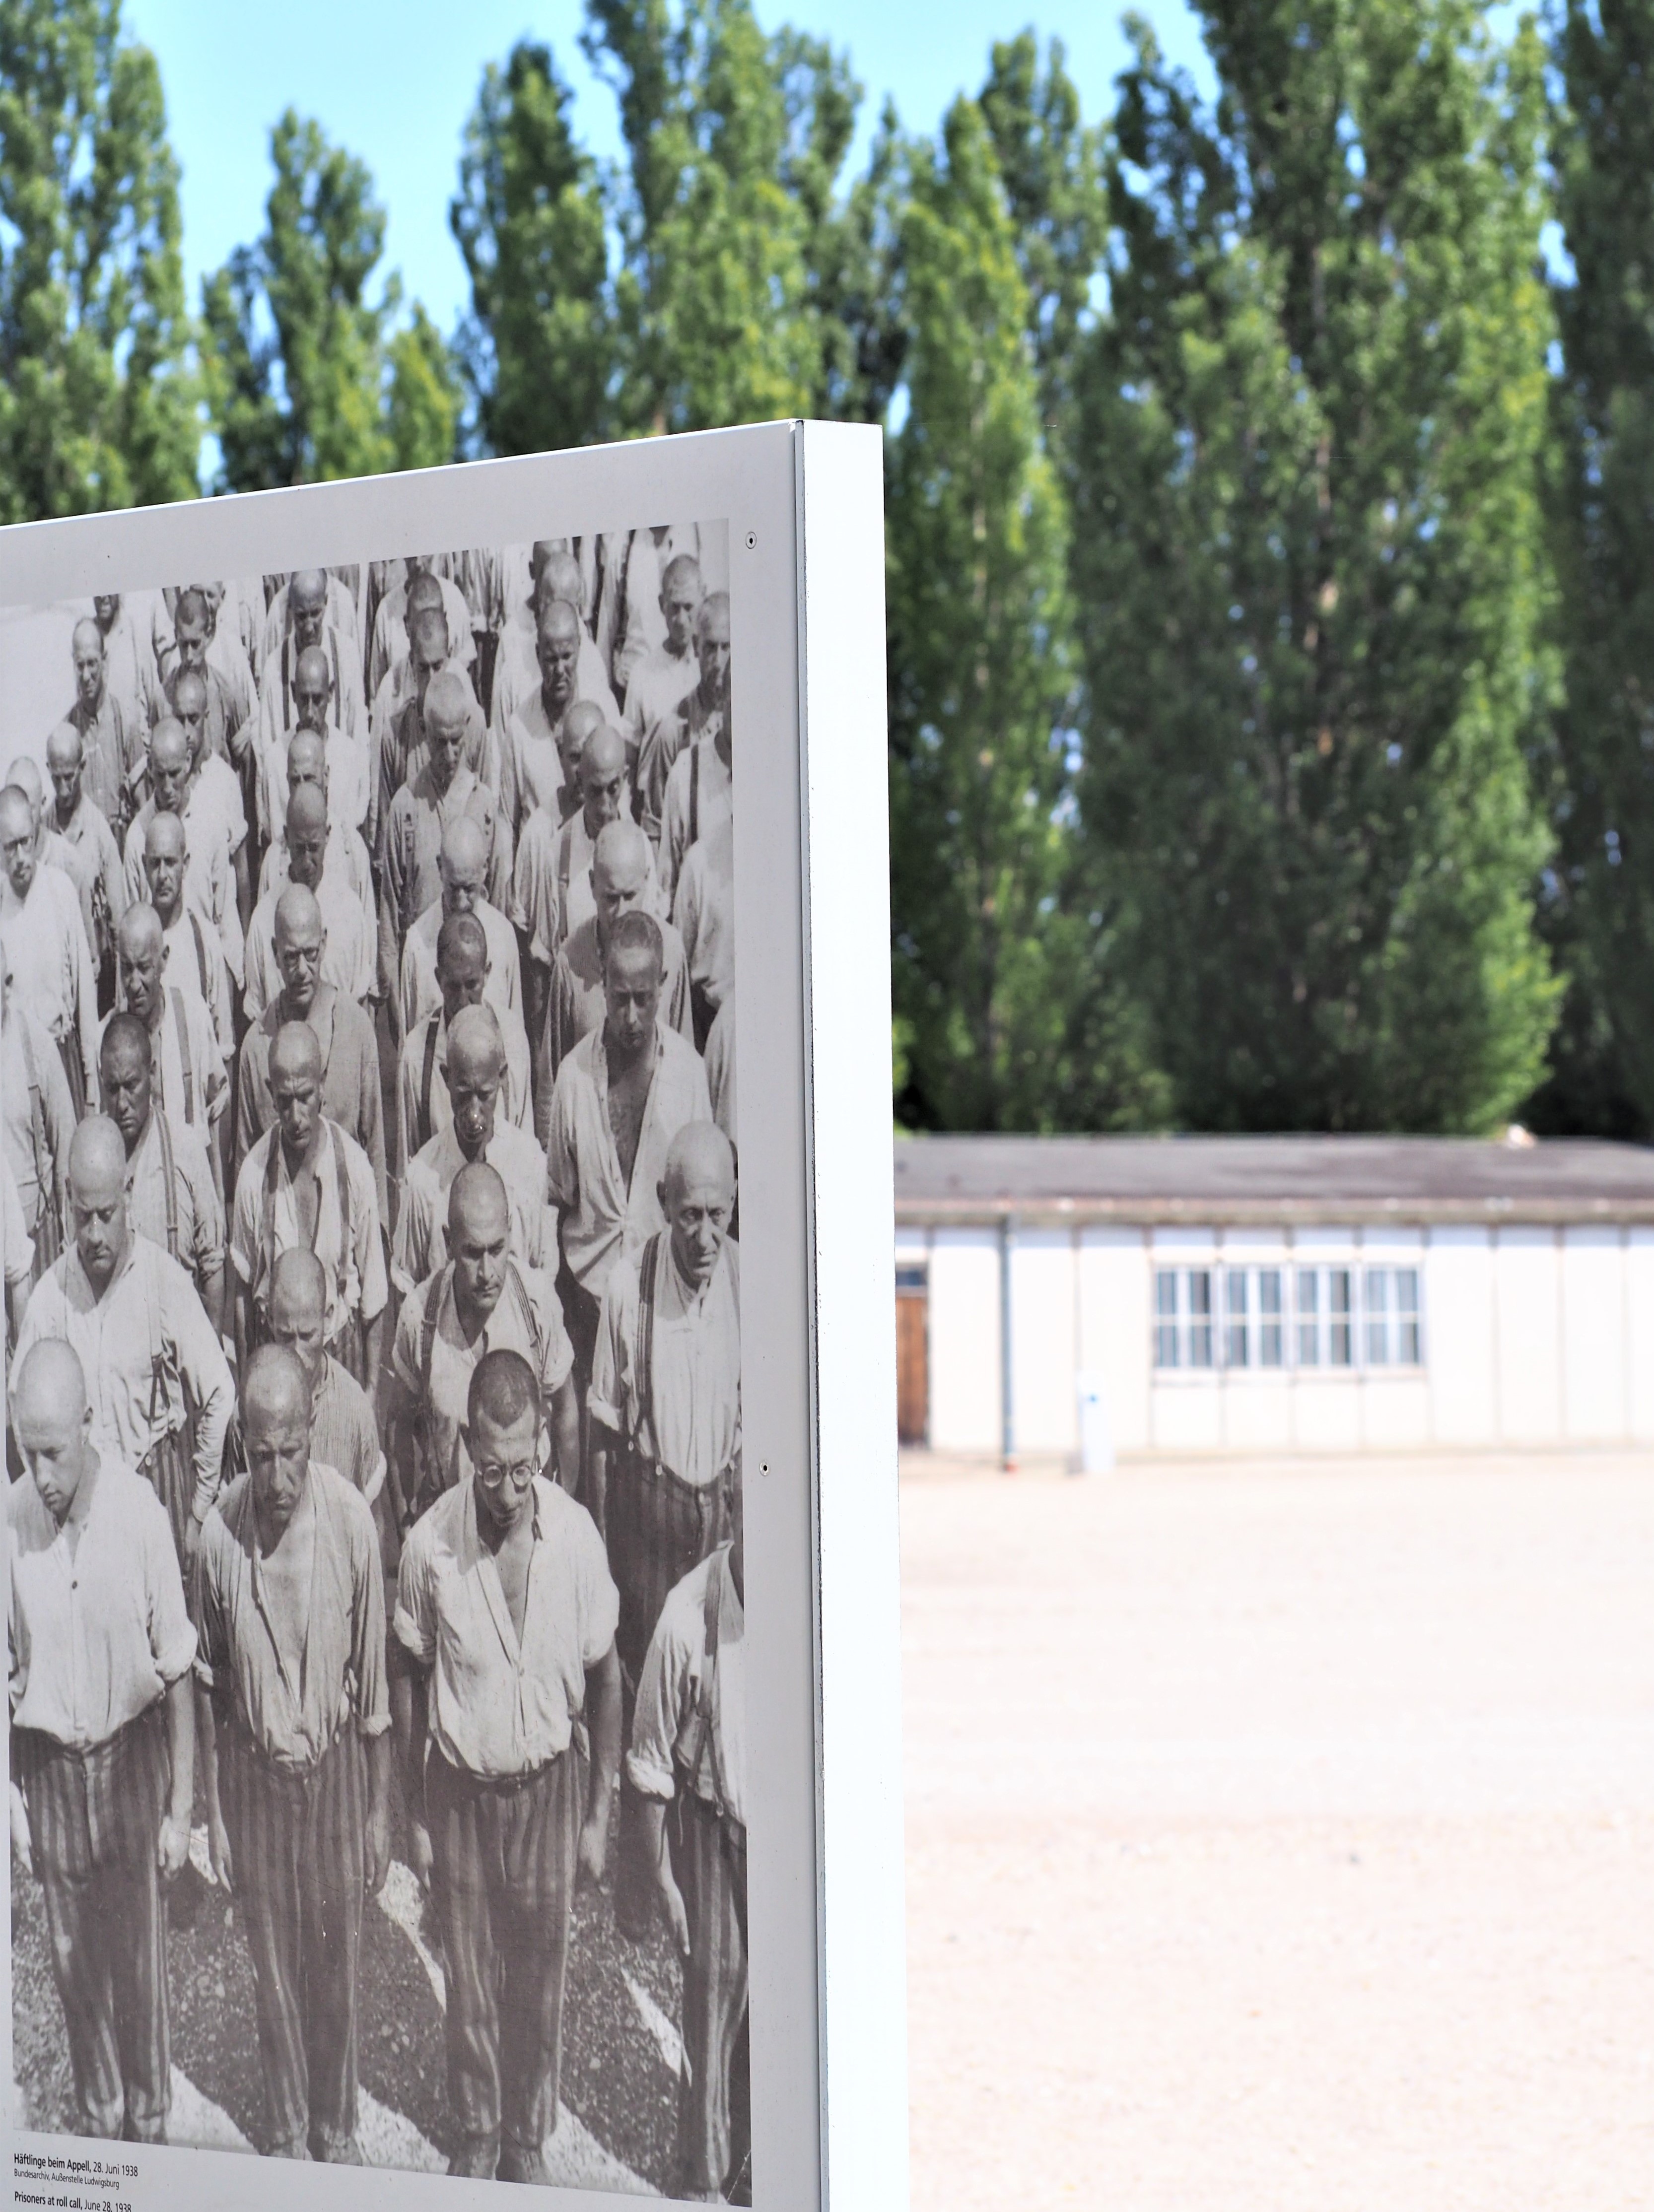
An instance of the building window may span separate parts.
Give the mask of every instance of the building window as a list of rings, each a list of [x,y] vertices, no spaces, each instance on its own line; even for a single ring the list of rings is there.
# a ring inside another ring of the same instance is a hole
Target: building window
[[[1419,1268],[1334,1265],[1288,1269],[1274,1267],[1159,1268],[1155,1273],[1153,1344],[1156,1370],[1299,1370],[1344,1371],[1418,1366],[1424,1363]]]

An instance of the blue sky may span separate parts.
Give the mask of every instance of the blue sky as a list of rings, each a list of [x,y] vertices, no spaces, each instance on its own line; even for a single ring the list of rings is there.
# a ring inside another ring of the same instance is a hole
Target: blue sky
[[[125,0],[125,21],[159,57],[174,147],[182,166],[185,252],[193,302],[200,276],[260,231],[269,181],[268,131],[289,102],[368,164],[389,214],[386,259],[446,330],[465,305],[464,269],[446,224],[462,131],[484,68],[526,33],[550,43],[578,94],[580,130],[599,154],[618,149],[614,102],[578,52],[579,0],[534,7],[529,0],[275,0],[275,4],[204,7],[199,0]],[[787,20],[847,49],[867,92],[863,133],[888,94],[909,127],[933,127],[955,92],[979,88],[993,40],[1014,35],[1027,19],[1013,0],[956,0],[916,6],[846,0],[830,10],[815,0],[758,0],[757,15],[768,28]],[[1061,37],[1089,118],[1106,112],[1126,48],[1110,0],[1047,0],[1036,23],[1041,37]],[[1194,19],[1182,0],[1158,0],[1145,7],[1167,52],[1210,82]]]

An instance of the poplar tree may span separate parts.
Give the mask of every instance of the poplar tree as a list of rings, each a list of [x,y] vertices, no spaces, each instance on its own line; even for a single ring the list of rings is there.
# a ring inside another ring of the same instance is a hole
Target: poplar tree
[[[1460,0],[1213,0],[1201,9],[1221,94],[1209,113],[1139,23],[1115,129],[1110,306],[1079,374],[1073,560],[1086,679],[1084,822],[1095,865],[1122,898],[1122,970],[1151,1018],[1182,1120],[1192,1127],[1480,1131],[1498,1126],[1539,1077],[1559,992],[1534,921],[1534,889],[1548,849],[1524,757],[1550,707],[1553,671],[1542,639],[1550,589],[1537,502],[1551,322],[1538,264],[1542,57],[1530,24],[1503,47]]]
[[[460,400],[456,375],[440,334],[416,304],[410,323],[400,325],[401,286],[394,274],[373,290],[386,225],[367,167],[289,108],[271,135],[276,179],[266,203],[266,230],[256,244],[238,248],[204,286],[204,356],[211,422],[220,445],[220,489],[240,490],[307,483],[435,464],[453,458]]]
[[[199,428],[182,269],[177,167],[167,142],[164,100],[154,56],[122,36],[118,0],[0,0],[0,523],[173,500],[195,494]]]
[[[905,419],[887,448],[887,563],[894,1007],[905,1067],[904,1120],[958,1129],[1040,1125],[1040,1091],[1061,1034],[1064,991],[1058,909],[1066,852],[1055,811],[1067,778],[1062,731],[1070,690],[1064,507],[1055,473],[1041,445],[1037,376],[1027,334],[1028,299],[993,146],[980,106],[962,99],[946,116],[939,143],[909,147],[898,226],[908,331]]]
[[[1555,811],[1560,849],[1550,918],[1575,979],[1535,1122],[1645,1139],[1654,1124],[1654,6],[1647,0],[1566,0],[1555,18],[1553,54],[1562,95],[1551,129],[1558,206],[1570,273],[1554,291],[1563,363],[1555,387],[1554,520],[1566,686],[1556,720]]]

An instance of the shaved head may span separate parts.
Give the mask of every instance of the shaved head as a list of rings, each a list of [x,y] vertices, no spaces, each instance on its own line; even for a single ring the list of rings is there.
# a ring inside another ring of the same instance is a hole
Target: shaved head
[[[626,744],[623,735],[611,725],[600,724],[585,741],[581,759],[581,777],[583,787],[590,782],[607,779],[624,770],[626,761]]]
[[[450,1084],[475,1076],[485,1079],[490,1076],[496,1084],[503,1073],[505,1055],[502,1036],[495,1011],[484,1003],[459,1009],[449,1028],[447,1060]]]
[[[733,1197],[735,1173],[733,1152],[726,1135],[714,1122],[685,1123],[675,1135],[669,1148],[661,1181],[670,1198],[679,1195],[687,1186],[703,1181],[721,1188]]]
[[[130,904],[122,917],[116,932],[118,951],[124,960],[135,960],[161,951],[164,933],[162,925],[154,908],[145,903]]]
[[[472,696],[465,680],[456,671],[442,670],[433,677],[425,696],[424,716],[428,727],[434,725],[445,728],[462,728],[470,720]]]
[[[449,1188],[447,1221],[451,1248],[458,1251],[463,1243],[478,1239],[492,1241],[498,1236],[508,1234],[510,1217],[509,1201],[505,1185],[497,1170],[485,1161],[468,1162],[458,1171]]]
[[[48,739],[46,751],[48,772],[52,774],[77,768],[83,764],[84,749],[78,728],[73,723],[66,722],[54,729]]]
[[[669,1148],[657,1194],[670,1237],[674,1265],[684,1281],[698,1291],[710,1282],[727,1239],[733,1211],[736,1183],[734,1155],[727,1139],[714,1122],[687,1123],[677,1132]]]
[[[325,603],[328,588],[325,571],[313,568],[295,572],[289,587],[289,605],[291,610],[319,608]]]
[[[284,944],[290,945],[323,934],[324,924],[319,906],[311,888],[290,883],[277,896],[273,920],[273,932],[278,948]]]
[[[308,1423],[310,1389],[302,1365],[290,1348],[273,1342],[255,1348],[246,1364],[240,1395],[245,1425],[249,1431],[266,1419],[298,1417]]]
[[[331,690],[331,673],[326,653],[320,647],[306,647],[297,654],[294,665],[293,686],[295,692],[309,686],[319,686],[325,690]]]
[[[578,645],[581,621],[577,608],[566,599],[554,597],[545,601],[538,617],[537,632],[542,641],[555,637],[564,638]]]
[[[319,1325],[325,1316],[326,1300],[326,1276],[321,1262],[312,1249],[299,1244],[280,1254],[274,1261],[270,1279],[269,1309],[272,1329],[279,1329],[283,1322],[312,1318]]]
[[[487,965],[488,943],[485,930],[473,912],[461,912],[446,916],[439,929],[436,948],[436,965],[439,975],[456,974],[473,963]]]
[[[150,733],[148,750],[151,773],[182,770],[188,766],[191,748],[188,735],[180,721],[168,716],[160,721]],[[174,697],[179,686],[174,685]]]
[[[6,784],[21,790],[27,794],[37,823],[44,798],[45,788],[40,769],[32,756],[21,755],[14,759],[6,771]]]
[[[325,743],[322,734],[313,731],[301,729],[295,732],[289,743],[287,758],[287,771],[289,790],[298,782],[325,783],[326,765]]]
[[[171,812],[157,812],[144,828],[145,858],[184,860],[187,853],[186,834],[180,816]]]
[[[326,797],[314,783],[301,782],[290,793],[285,819],[289,840],[296,834],[301,836],[313,832],[325,833],[328,818]]]
[[[71,1189],[77,1199],[116,1186],[124,1185],[126,1152],[120,1132],[113,1120],[100,1114],[89,1115],[76,1127],[69,1149],[69,1170]]]
[[[542,604],[551,599],[565,601],[578,612],[584,608],[585,582],[578,560],[565,547],[546,547],[539,568],[538,595]]]
[[[605,824],[595,841],[592,865],[595,888],[605,885],[618,894],[641,893],[647,881],[651,857],[648,840],[638,823],[623,817]]]
[[[271,1048],[269,1061],[270,1078],[272,1088],[283,1079],[291,1081],[307,1080],[319,1085],[322,1070],[320,1048],[315,1031],[305,1022],[289,1022],[279,1028]]]
[[[48,1338],[34,1343],[11,1375],[9,1393],[11,1420],[20,1449],[38,1494],[59,1527],[64,1522],[88,1473],[98,1462],[89,1447],[89,1418],[84,1372],[74,1349],[64,1340]]]
[[[95,652],[100,659],[103,658],[105,651],[104,633],[94,617],[84,617],[76,623],[71,637],[71,654],[77,656],[83,652],[89,653]]]
[[[472,911],[484,897],[490,848],[488,836],[481,824],[468,814],[457,817],[446,828],[439,856],[439,872],[443,884],[442,901],[445,915]]]

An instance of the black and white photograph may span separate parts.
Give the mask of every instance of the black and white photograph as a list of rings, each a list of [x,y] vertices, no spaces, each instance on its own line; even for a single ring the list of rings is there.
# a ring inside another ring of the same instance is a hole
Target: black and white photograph
[[[581,533],[550,510],[533,540],[228,575],[185,563],[152,586],[0,611],[0,827],[9,1455],[11,2007],[15,2125],[27,2131],[711,2202],[751,2203],[743,1456],[730,528],[716,515]]]

